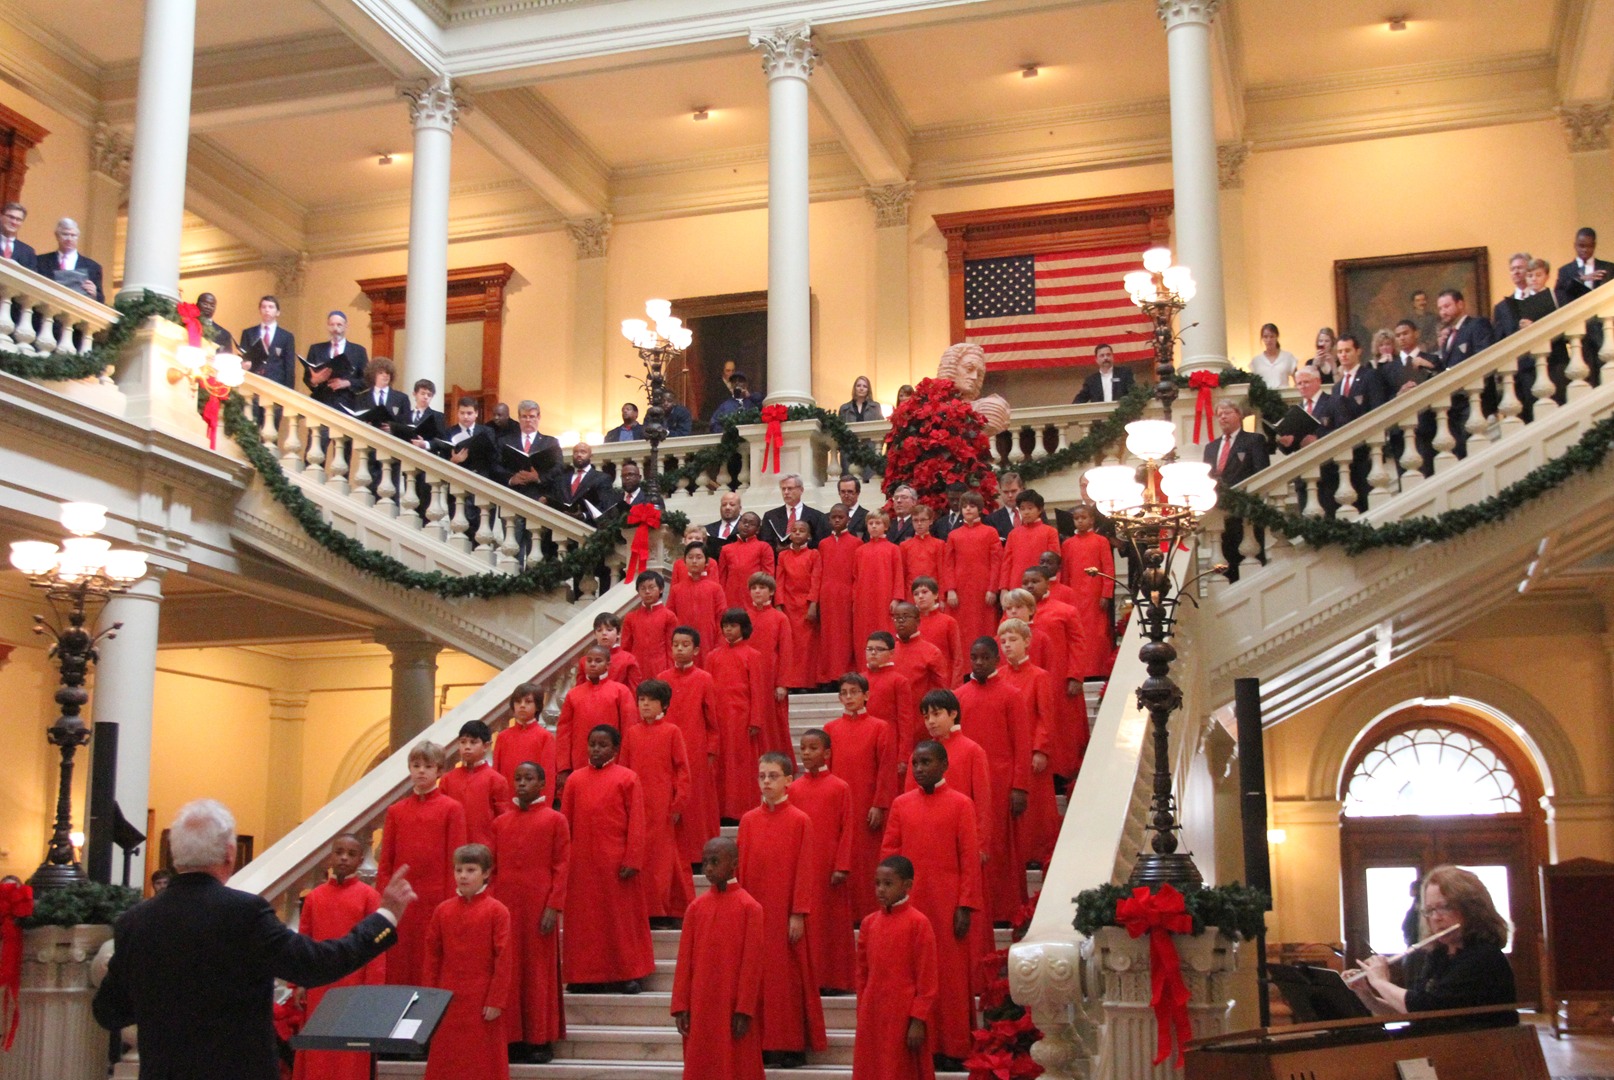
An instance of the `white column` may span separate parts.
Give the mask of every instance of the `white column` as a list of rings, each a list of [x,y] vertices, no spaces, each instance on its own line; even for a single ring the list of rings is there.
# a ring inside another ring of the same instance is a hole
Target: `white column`
[[[420,378],[430,379],[442,392],[445,388],[446,292],[448,225],[453,131],[461,110],[470,106],[446,76],[437,81],[425,80],[400,88],[400,94],[408,100],[414,132],[406,305],[406,352],[398,384],[407,387]]]
[[[269,696],[269,741],[267,767],[275,781],[269,787],[266,811],[266,834],[262,846],[274,843],[303,820],[303,789],[304,733],[309,692],[274,690]]]
[[[875,368],[870,374],[877,400],[894,403],[897,387],[911,381],[911,345],[908,291],[909,252],[908,221],[914,186],[912,182],[865,188],[864,193],[875,212],[875,293],[873,307],[875,314]]]
[[[769,175],[768,388],[767,403],[812,404],[808,212],[809,202],[808,80],[816,60],[809,24],[804,22],[771,29],[753,30],[748,37],[752,46],[763,50],[763,69],[769,80]]]
[[[121,629],[100,644],[92,701],[92,717],[99,723],[113,722],[119,724],[115,798],[127,821],[144,831],[149,801],[153,730],[154,693],[163,569],[153,567],[147,576],[108,603],[100,619],[103,627],[121,621]],[[146,857],[152,857],[157,836],[149,836],[143,853],[130,861],[130,882],[143,881]],[[121,851],[113,850],[113,879],[121,882],[122,864]],[[159,829],[168,823],[158,822]]]
[[[620,375],[611,379],[606,358],[607,344],[614,338],[607,331],[607,265],[612,216],[608,214],[600,217],[567,221],[566,228],[574,243],[576,256],[574,281],[571,377],[566,396],[572,403],[569,427],[580,432],[605,431],[616,424],[608,394],[622,382]]]
[[[391,680],[390,746],[394,751],[407,744],[436,720],[435,678],[437,667],[436,658],[442,647],[438,643],[414,632],[399,631],[394,633],[378,632],[375,639],[386,646],[392,654]]]
[[[197,0],[147,0],[138,82],[123,283],[118,296],[138,296],[146,290],[177,299],[185,193]]]
[[[1221,245],[1217,148],[1213,110],[1211,31],[1221,0],[1157,0],[1159,16],[1166,27],[1169,72],[1174,202],[1175,262],[1190,267],[1198,290],[1181,317],[1183,343],[1179,371],[1226,367],[1228,354]]]

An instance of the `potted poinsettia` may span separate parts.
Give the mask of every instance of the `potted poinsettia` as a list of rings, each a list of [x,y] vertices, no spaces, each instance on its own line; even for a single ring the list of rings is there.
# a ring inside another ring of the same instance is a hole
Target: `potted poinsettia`
[[[979,997],[984,1026],[973,1031],[972,1054],[964,1061],[971,1080],[1031,1080],[1042,1075],[1045,1070],[1031,1058],[1031,1047],[1043,1037],[1027,1009],[1012,999],[1007,975],[1008,949],[1002,949],[987,955],[980,962],[985,985]],[[1012,938],[1017,941],[1025,935],[1041,893],[1031,898],[1012,921]]]

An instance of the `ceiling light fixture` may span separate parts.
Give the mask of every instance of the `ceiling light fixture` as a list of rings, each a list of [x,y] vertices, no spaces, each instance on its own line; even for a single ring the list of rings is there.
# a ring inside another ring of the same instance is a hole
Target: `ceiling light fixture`
[[[383,152],[378,155],[378,165],[383,166],[390,166],[394,160],[393,155],[389,152]]]
[[[1394,15],[1388,18],[1388,27],[1391,32],[1405,31],[1408,27],[1407,17],[1404,15]]]
[[[1036,63],[1028,63],[1021,66],[1021,77],[1025,79],[1029,79],[1038,77],[1040,73],[1040,66]]]
[[[707,107],[698,107],[693,114],[693,120],[698,121],[705,121],[709,119],[710,115]]]

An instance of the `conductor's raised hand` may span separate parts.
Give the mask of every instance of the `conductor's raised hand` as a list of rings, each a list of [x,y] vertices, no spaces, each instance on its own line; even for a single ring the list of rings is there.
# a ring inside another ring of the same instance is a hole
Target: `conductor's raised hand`
[[[407,876],[409,868],[406,864],[399,867],[393,874],[382,895],[381,907],[389,912],[396,918],[400,918],[408,906],[418,898]]]

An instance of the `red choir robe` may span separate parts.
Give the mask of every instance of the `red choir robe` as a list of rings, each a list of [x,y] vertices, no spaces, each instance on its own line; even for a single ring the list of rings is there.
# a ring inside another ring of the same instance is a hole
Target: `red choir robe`
[[[755,806],[758,798],[757,761],[763,750],[761,733],[767,720],[773,713],[773,687],[762,682],[763,664],[757,651],[744,642],[733,646],[723,640],[709,655],[708,667],[716,688],[716,712],[720,735],[717,783],[720,817],[736,820]]]
[[[675,831],[681,863],[688,866],[701,862],[704,844],[720,832],[716,758],[721,746],[716,684],[710,673],[694,663],[687,670],[673,665],[656,676],[672,687],[672,700],[666,715],[667,721],[675,724],[683,735],[689,770],[689,794]]]
[[[556,729],[556,765],[561,776],[573,771],[583,771],[588,767],[587,734],[596,726],[607,723],[623,734],[639,723],[636,695],[623,684],[606,677],[595,683],[585,678],[578,681],[565,695]]]
[[[360,921],[379,909],[380,897],[377,891],[353,875],[341,882],[331,879],[313,889],[303,901],[298,931],[316,942],[344,937]],[[370,1080],[370,1063],[368,1054],[340,1051],[297,1051],[293,1080]],[[327,990],[337,987],[381,984],[384,980],[386,961],[378,958],[332,984],[307,989],[306,1014],[312,1016]]]
[[[934,1080],[933,1055],[936,1051],[934,1010],[938,987],[938,952],[935,932],[930,920],[909,898],[888,910],[881,908],[861,921],[857,949],[857,1013],[852,1080]],[[919,1051],[909,1051],[906,1039],[910,1019],[926,1023],[926,1043]]]
[[[789,722],[788,699],[780,700],[776,690],[787,687],[784,677],[792,653],[796,648],[789,619],[776,605],[763,608],[747,606],[754,631],[747,643],[758,653],[762,668],[761,676],[770,708],[760,711],[763,717],[761,751],[782,753],[789,757],[794,767],[795,757]]]
[[[675,560],[668,585],[669,590],[674,586],[687,582],[690,578],[685,558],[681,557]]]
[[[510,810],[494,821],[494,896],[511,911],[510,943],[514,975],[506,1013],[506,1041],[540,1045],[565,1037],[560,948],[560,924],[548,935],[539,932],[544,909],[565,910],[570,858],[570,829],[564,816],[550,806],[548,798],[540,797],[524,808],[514,799]]]
[[[999,666],[1000,675],[1021,691],[1031,713],[1032,751],[1048,756],[1049,765],[1041,772],[1031,771],[1027,811],[1017,821],[1020,837],[1019,849],[1026,860],[1048,866],[1061,824],[1053,781],[1056,772],[1053,766],[1054,729],[1061,721],[1052,680],[1046,670],[1028,659],[1017,667],[1006,662]]]
[[[485,888],[470,899],[457,894],[436,907],[429,922],[422,984],[451,991],[453,995],[432,1038],[424,1076],[428,1080],[509,1080],[505,1017],[490,1021],[483,1019],[483,1008],[508,1009],[513,972],[510,944],[511,918],[510,911]]]
[[[680,623],[676,614],[664,603],[659,603],[652,608],[638,607],[623,617],[622,650],[633,653],[643,678],[648,678],[672,665],[671,646],[672,633]],[[636,682],[629,687],[636,692]]]
[[[764,1080],[760,1013],[763,982],[775,974],[766,970],[763,907],[744,889],[731,881],[723,890],[711,889],[696,899],[687,910],[680,937],[670,1012],[689,1012],[689,1035],[683,1040],[684,1080]],[[752,1018],[746,1037],[737,1040],[732,1037],[732,1016],[738,1013]]]
[[[911,583],[918,577],[929,577],[940,581],[945,557],[945,542],[933,536],[919,537],[914,535],[899,545],[903,563],[903,576],[905,599],[911,599]]]
[[[571,827],[572,853],[564,917],[563,966],[566,983],[607,983],[641,979],[653,973],[655,964],[643,886],[639,879],[646,865],[646,821],[641,784],[633,771],[613,761],[598,769],[587,765],[573,774],[563,794],[563,810]],[[624,866],[641,872],[623,880],[618,873]]]
[[[892,663],[877,669],[865,668],[862,673],[870,685],[865,708],[870,714],[886,720],[892,726],[895,752],[894,765],[898,776],[903,775],[913,745],[918,718],[917,699],[913,696],[911,685],[898,664]]]
[[[947,660],[938,648],[916,633],[914,637],[906,640],[898,636],[894,653],[895,665],[908,685],[913,715],[913,739],[922,738],[923,718],[920,712],[920,705],[928,691],[939,689],[951,689],[953,685]]]
[[[1038,605],[1033,623],[1033,645],[1041,629],[1053,629],[1052,622],[1063,628],[1064,649],[1055,648],[1043,656],[1034,656],[1033,660],[1049,671],[1059,720],[1053,731],[1051,767],[1057,775],[1073,779],[1079,770],[1089,738],[1089,730],[1085,696],[1079,685],[1078,665],[1087,650],[1081,636],[1080,619],[1073,608],[1048,596]],[[1072,678],[1078,679],[1078,689],[1074,697],[1068,692],[1068,680]]]
[[[951,615],[937,608],[930,612],[921,614],[919,635],[936,647],[943,655],[945,665],[944,669],[948,674],[945,688],[954,688],[967,677],[969,666],[968,650],[964,647],[958,621]]]
[[[853,641],[854,579],[856,556],[864,541],[848,531],[824,538],[819,544],[821,582],[818,632],[819,682],[836,681],[847,672],[860,670],[862,664],[862,644]]]
[[[680,625],[688,625],[700,634],[700,662],[702,667],[712,651],[721,643],[720,620],[726,605],[726,598],[721,585],[710,572],[698,579],[675,584],[670,594],[669,603]]]
[[[548,784],[552,788],[556,778],[556,741],[553,733],[549,731],[541,719],[536,719],[524,725],[513,721],[495,737],[493,756],[493,768],[503,777],[513,790],[515,769],[524,762],[534,762],[542,767]]]
[[[639,682],[644,678],[641,668],[635,655],[618,644],[612,647],[606,678],[635,691]],[[584,659],[580,657],[577,665],[576,682],[582,682],[585,678]]]
[[[972,800],[948,786],[944,778],[929,795],[920,788],[894,799],[885,832],[881,858],[898,853],[913,861],[916,879],[909,900],[930,920],[937,942],[937,989],[934,1027],[936,1052],[959,1059],[970,1055],[974,1022],[971,989],[981,938],[975,931],[974,920],[989,918],[983,904],[981,867]],[[954,912],[962,906],[974,912],[971,931],[962,941],[954,935]]]
[[[412,792],[390,806],[385,815],[378,861],[377,891],[384,891],[396,867],[409,866],[408,878],[418,897],[399,919],[397,943],[386,953],[386,982],[397,985],[421,985],[427,927],[435,906],[456,893],[452,860],[454,851],[468,842],[464,808],[459,802],[436,788],[422,796]]]
[[[1076,610],[1082,632],[1083,654],[1075,675],[1082,678],[1098,677],[1107,678],[1114,661],[1113,626],[1104,602],[1113,600],[1115,584],[1112,579],[1115,571],[1113,549],[1106,538],[1092,531],[1074,535],[1064,543],[1061,580],[1070,587],[1073,597],[1068,601]],[[1097,567],[1102,575],[1092,577],[1084,572],[1087,567]]]
[[[813,772],[802,771],[789,786],[791,802],[813,821],[812,881],[815,890],[813,916],[808,922],[807,931],[817,985],[822,989],[853,990],[855,972],[850,887],[852,841],[854,834],[853,803],[850,786],[826,767]],[[835,871],[846,872],[848,880],[832,887],[830,877]]]
[[[1050,581],[1049,596],[1058,601],[1069,604],[1073,601],[1075,594],[1069,587],[1057,581]]]
[[[719,575],[725,594],[727,606],[750,610],[749,579],[756,572],[772,574],[776,566],[773,548],[767,543],[754,537],[749,540],[734,539],[722,549],[719,559]]]
[[[815,687],[820,683],[816,625],[807,619],[808,606],[819,601],[821,586],[821,558],[817,550],[787,548],[780,551],[776,559],[778,587],[775,603],[789,621],[792,649],[786,658],[782,676],[784,686],[799,688]]]
[[[970,798],[976,809],[976,836],[982,850],[989,850],[993,825],[991,814],[992,804],[991,767],[983,747],[963,734],[961,726],[955,726],[952,732],[937,741],[942,744],[948,755],[947,783],[949,787]],[[903,791],[912,791],[918,788],[911,774],[906,779]]]
[[[908,590],[904,582],[901,549],[887,539],[863,543],[854,556],[854,583],[852,641],[855,654],[861,655],[869,634],[879,630],[893,631],[890,609],[891,602],[906,599]]]
[[[467,842],[491,846],[493,820],[508,807],[511,799],[511,786],[500,773],[485,761],[469,766],[462,764],[448,771],[439,782],[441,790],[461,803],[465,810]]]
[[[800,1052],[827,1048],[821,1001],[809,947],[813,914],[813,832],[811,819],[786,798],[771,807],[765,803],[747,812],[741,819],[738,834],[740,854],[738,882],[756,899],[764,911],[764,980],[758,1017],[762,1030],[762,1049],[766,1052]],[[789,944],[788,923],[791,915],[806,915],[807,931],[796,945]]]
[[[1026,901],[1025,859],[1018,847],[1018,832],[1011,806],[1012,790],[1030,791],[1032,741],[1029,710],[1021,692],[998,671],[983,684],[972,677],[956,691],[961,707],[961,724],[964,733],[983,748],[991,765],[992,825],[985,876],[986,912],[991,921],[1012,921]]]
[[[941,582],[944,594],[956,591],[959,605],[950,611],[957,622],[963,648],[963,658],[958,665],[963,671],[968,671],[968,648],[980,636],[995,636],[998,619],[997,607],[986,604],[986,592],[998,593],[1003,553],[1001,538],[993,526],[979,522],[974,525],[962,525],[950,531],[946,541],[947,552]]]
[[[867,820],[870,809],[889,810],[896,788],[896,743],[894,731],[887,722],[864,711],[855,716],[845,715],[828,723],[825,728],[832,741],[831,772],[847,783],[852,799],[851,873],[848,884],[853,918],[860,919],[878,906],[874,893],[874,873],[879,861],[882,831],[869,829]]]
[[[639,878],[644,889],[648,917],[681,917],[694,895],[690,864],[680,856],[673,815],[680,815],[687,809],[690,775],[687,752],[680,727],[663,719],[637,725],[624,736],[620,762],[639,776],[646,821],[645,859]]]
[[[1022,577],[1025,570],[1038,565],[1041,553],[1045,551],[1059,553],[1060,543],[1057,529],[1045,522],[1033,524],[1023,522],[1010,530],[1004,544],[999,591],[1022,587]]]

